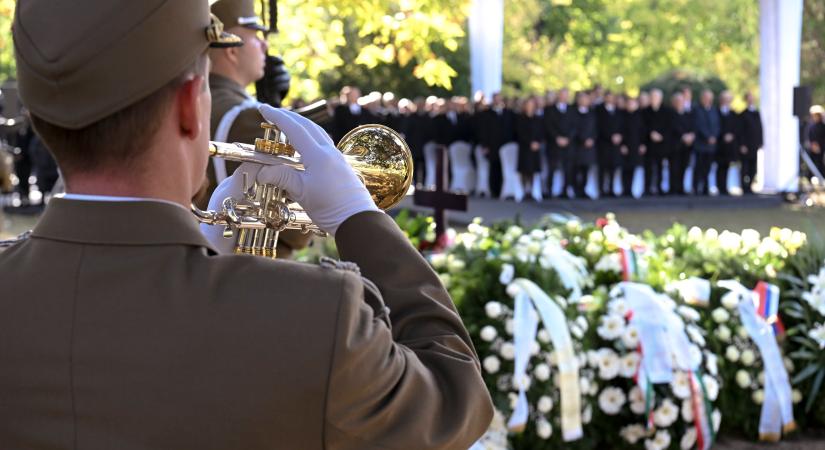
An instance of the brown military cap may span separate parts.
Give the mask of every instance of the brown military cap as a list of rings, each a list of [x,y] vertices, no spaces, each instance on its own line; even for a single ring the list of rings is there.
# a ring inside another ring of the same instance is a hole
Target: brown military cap
[[[266,27],[264,27],[260,18],[255,11],[254,0],[219,0],[211,5],[211,10],[224,24],[226,28],[231,28],[235,26],[241,26],[263,31],[267,31]]]
[[[79,129],[96,122],[148,96],[176,77],[209,46],[243,45],[239,37],[223,32],[223,26],[211,17],[207,0],[19,0],[16,9],[13,31],[20,94],[24,104],[31,112],[49,122],[70,129]]]

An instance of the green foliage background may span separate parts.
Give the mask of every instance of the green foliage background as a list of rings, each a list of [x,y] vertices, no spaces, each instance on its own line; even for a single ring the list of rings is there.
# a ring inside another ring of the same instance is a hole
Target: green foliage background
[[[511,94],[539,93],[565,85],[577,90],[599,82],[609,88],[633,93],[655,78],[675,70],[697,79],[718,76],[736,93],[758,89],[759,6],[757,0],[509,0],[505,2],[504,93]],[[425,95],[470,94],[468,49],[466,32],[470,0],[283,0],[279,2],[280,32],[269,39],[274,51],[284,56],[293,78],[292,97],[310,99],[335,94],[343,84],[358,84],[364,90],[391,90],[405,96]],[[817,102],[825,100],[825,7],[823,0],[805,0],[802,51],[802,84],[813,85]],[[15,0],[0,0],[0,80],[13,76],[15,70],[10,29]]]

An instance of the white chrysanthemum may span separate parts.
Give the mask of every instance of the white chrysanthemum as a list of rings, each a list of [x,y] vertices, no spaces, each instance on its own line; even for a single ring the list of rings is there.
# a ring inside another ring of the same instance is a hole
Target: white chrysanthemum
[[[744,326],[739,326],[736,331],[737,335],[741,338],[744,339],[749,338],[749,334],[747,330]]]
[[[530,342],[530,355],[532,356],[536,356],[540,353],[541,349],[540,344],[536,341],[535,340]]]
[[[541,396],[537,403],[537,409],[542,413],[547,413],[551,411],[554,405],[552,398],[548,396]]]
[[[730,293],[722,296],[721,300],[722,306],[730,310],[737,308],[740,300],[740,296],[734,293]]]
[[[506,342],[501,345],[499,352],[502,357],[507,360],[513,360],[515,355],[515,347],[512,342]]]
[[[515,269],[513,265],[508,263],[502,264],[502,270],[499,279],[500,283],[505,285],[509,285],[513,280],[515,273]]]
[[[503,308],[500,302],[493,301],[489,301],[485,306],[485,311],[488,317],[495,319],[499,317],[503,312]]]
[[[708,228],[705,232],[705,239],[710,241],[714,241],[718,239],[719,235],[717,230],[713,228]]]
[[[508,335],[512,336],[514,332],[514,320],[511,318],[509,318],[505,320],[505,331]]]
[[[622,316],[612,314],[608,314],[601,317],[600,324],[597,330],[598,334],[604,339],[609,340],[613,340],[621,336],[624,332],[625,326],[625,322]]]
[[[732,362],[736,362],[738,361],[740,357],[740,352],[735,346],[731,345],[726,348],[725,357],[728,360]]]
[[[707,396],[710,401],[715,401],[718,397],[720,385],[715,378],[706,374],[702,376],[703,385],[704,385]]]
[[[442,253],[437,253],[430,256],[430,262],[432,266],[436,269],[442,269],[446,264],[447,258],[446,254]]]
[[[715,332],[716,335],[721,341],[726,343],[730,341],[732,335],[731,331],[728,327],[724,325],[720,325]]]
[[[583,316],[578,316],[575,320],[575,322],[582,330],[586,332],[589,328],[589,323],[587,319]]]
[[[588,350],[586,353],[587,357],[588,365],[595,368],[598,367],[599,363],[599,359],[600,355],[598,351],[592,350]]]
[[[718,357],[713,353],[709,352],[705,352],[705,363],[707,371],[710,375],[714,376],[718,375]]]
[[[506,288],[506,294],[512,298],[515,298],[521,291],[521,289],[517,284],[511,283]]]
[[[496,356],[492,355],[487,357],[483,361],[483,366],[486,372],[493,374],[497,373],[500,369],[500,360]]]
[[[615,351],[607,348],[604,348],[599,351],[599,376],[601,379],[608,380],[615,378],[618,374],[620,369],[620,364],[618,356]]]
[[[665,430],[660,430],[654,435],[653,439],[645,439],[645,446],[646,450],[663,450],[667,449],[670,445],[671,441],[671,437],[669,433]]]
[[[622,271],[621,256],[617,253],[610,253],[601,257],[594,267],[594,270],[599,272],[616,273],[621,273]]]
[[[696,428],[692,427],[687,429],[680,442],[680,448],[683,450],[691,450],[696,442],[697,438]]]
[[[536,432],[538,436],[542,439],[549,439],[552,435],[553,430],[551,425],[546,419],[542,418],[536,422]]]
[[[757,381],[759,384],[760,385],[764,386],[765,384],[765,373],[766,372],[762,371],[757,375]]]
[[[607,307],[609,314],[614,315],[621,317],[625,317],[628,311],[628,306],[626,301],[622,298],[616,298],[609,301]]]
[[[742,388],[746,388],[750,386],[752,382],[751,376],[744,370],[739,369],[736,373],[735,378],[736,383]]]
[[[704,337],[703,332],[697,327],[693,325],[687,325],[685,329],[691,341],[702,347],[706,347],[706,341]]]
[[[717,308],[712,311],[711,315],[714,321],[721,324],[727,322],[730,318],[730,313],[726,309],[722,308]]]
[[[569,329],[571,335],[577,339],[581,339],[584,335],[584,330],[583,330],[576,324],[570,324]]]
[[[614,387],[606,387],[601,393],[598,398],[598,403],[601,410],[609,415],[614,415],[619,412],[626,401],[626,397],[624,393],[620,388]]]
[[[821,348],[825,348],[825,324],[817,324],[816,326],[811,328],[808,332],[808,336],[815,341],[817,345]]]
[[[692,399],[688,398],[682,401],[681,414],[682,420],[687,423],[692,423],[694,418],[693,415],[693,408]]]
[[[703,239],[703,234],[701,229],[695,226],[694,226],[689,229],[688,234],[688,240],[692,242],[698,242]]]
[[[743,229],[741,235],[743,248],[750,249],[759,246],[761,239],[759,232],[753,229]]]
[[[760,405],[764,402],[764,396],[765,398],[764,392],[762,389],[758,389],[752,393],[752,399],[755,404]]]
[[[720,411],[716,409],[712,412],[711,417],[711,419],[714,432],[718,432],[722,419],[722,415]]]
[[[621,339],[624,346],[629,349],[636,349],[639,343],[639,339],[640,339],[638,330],[635,325],[627,325]]]
[[[751,366],[754,362],[756,357],[754,352],[749,349],[745,349],[741,354],[741,355],[740,359],[743,365],[747,366]]]
[[[542,343],[548,344],[551,340],[551,336],[549,332],[545,329],[543,328],[538,331],[537,335],[537,339]]]
[[[526,391],[529,390],[532,384],[532,380],[529,375],[525,373],[518,377],[514,377],[512,381],[513,381],[512,386],[515,390],[520,390],[522,389]]]
[[[515,393],[511,392],[508,394],[508,398],[510,405],[511,410],[512,409],[516,409],[515,408],[518,403],[518,395]]]
[[[700,320],[700,316],[699,312],[692,308],[688,306],[684,305],[677,306],[677,311],[682,317],[688,321],[692,322],[696,322]]]
[[[797,404],[801,402],[803,398],[801,391],[797,389],[793,389],[792,392],[792,400],[794,404]]]
[[[638,386],[634,386],[628,393],[628,399],[630,403],[630,408],[633,413],[639,415],[644,414],[646,407],[644,394]]]
[[[654,410],[654,423],[661,428],[666,428],[673,424],[679,416],[679,406],[674,403],[669,398],[665,398],[659,407]]]
[[[642,425],[636,424],[632,424],[622,428],[620,431],[620,436],[627,442],[631,444],[635,444],[642,438],[646,435],[646,430]]]
[[[627,378],[633,378],[637,372],[640,362],[640,354],[636,352],[631,352],[621,357],[620,362],[620,376]]]
[[[691,344],[688,348],[688,352],[689,360],[691,366],[699,366],[702,361],[702,352],[698,345]]]
[[[487,325],[481,329],[480,334],[481,339],[487,342],[492,342],[496,338],[498,334],[494,326]]]
[[[681,371],[676,371],[673,376],[671,383],[671,388],[674,395],[675,396],[680,399],[684,399],[690,397],[691,393],[691,387],[689,375],[685,372]]]
[[[582,413],[582,423],[584,424],[588,424],[591,422],[592,418],[592,408],[590,404],[587,404],[583,410]]]
[[[550,378],[551,372],[550,368],[547,364],[541,363],[536,366],[534,370],[534,374],[537,380],[542,381],[546,381]]]
[[[456,273],[461,271],[466,268],[466,263],[462,260],[458,258],[453,255],[450,255],[447,260],[447,268],[450,273]]]

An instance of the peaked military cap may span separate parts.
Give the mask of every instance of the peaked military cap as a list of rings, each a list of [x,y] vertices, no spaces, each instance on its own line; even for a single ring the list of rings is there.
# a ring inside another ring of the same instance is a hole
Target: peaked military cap
[[[254,0],[219,0],[211,5],[211,10],[228,29],[237,26],[241,26],[262,31],[267,31],[266,27],[263,26],[261,18],[257,14],[255,10]]]

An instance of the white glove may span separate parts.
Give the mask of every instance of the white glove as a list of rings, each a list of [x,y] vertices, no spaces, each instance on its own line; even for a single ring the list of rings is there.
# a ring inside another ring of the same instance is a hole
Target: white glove
[[[372,199],[371,195],[324,130],[313,122],[297,114],[281,109],[276,109],[268,105],[260,105],[259,110],[266,120],[274,124],[288,136],[290,142],[300,154],[305,170],[301,171],[284,165],[266,166],[259,171],[257,177],[257,182],[273,184],[287,191],[290,198],[300,204],[315,224],[319,226],[322,230],[334,235],[341,223],[355,214],[366,211],[380,211]]]
[[[215,211],[223,211],[223,200],[230,197],[239,200],[243,198],[243,173],[247,173],[250,185],[262,166],[252,163],[242,163],[235,171],[232,175],[223,180],[216,188],[211,197],[208,206],[208,210]],[[213,247],[221,254],[228,254],[233,253],[236,241],[236,236],[229,238],[224,238],[223,234],[225,227],[224,225],[214,225],[200,224],[201,231]]]

